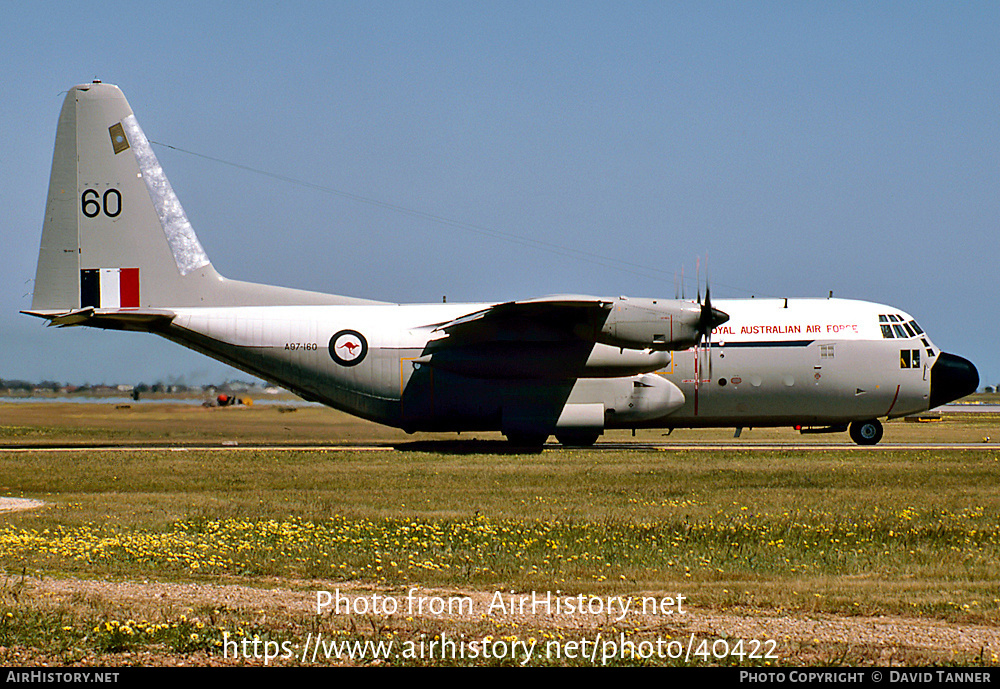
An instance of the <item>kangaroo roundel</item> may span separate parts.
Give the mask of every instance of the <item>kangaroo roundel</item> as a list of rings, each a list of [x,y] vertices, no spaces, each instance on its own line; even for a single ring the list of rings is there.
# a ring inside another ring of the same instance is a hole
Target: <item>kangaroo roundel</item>
[[[341,330],[332,336],[329,346],[329,352],[332,359],[340,365],[349,367],[359,364],[366,356],[368,349],[368,343],[362,334],[354,330]]]

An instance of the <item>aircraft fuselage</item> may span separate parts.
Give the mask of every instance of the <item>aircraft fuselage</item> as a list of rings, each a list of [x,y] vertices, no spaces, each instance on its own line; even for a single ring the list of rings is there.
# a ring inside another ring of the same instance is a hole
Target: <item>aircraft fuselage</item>
[[[528,421],[512,417],[534,414],[538,419],[576,413],[580,420],[564,419],[564,425],[594,428],[803,425],[824,426],[871,418],[903,416],[930,408],[932,370],[940,354],[924,333],[913,331],[912,317],[892,307],[866,302],[836,299],[750,300],[719,301],[717,306],[731,316],[703,345],[676,352],[642,351],[586,342],[585,366],[564,371],[566,344],[535,340],[489,343],[489,348],[437,363],[432,344],[442,336],[434,327],[491,305],[469,304],[287,306],[178,309],[166,336],[254,374],[274,381],[305,397],[374,421],[408,430],[464,431],[499,430]],[[516,369],[523,360],[532,362],[533,370]]]

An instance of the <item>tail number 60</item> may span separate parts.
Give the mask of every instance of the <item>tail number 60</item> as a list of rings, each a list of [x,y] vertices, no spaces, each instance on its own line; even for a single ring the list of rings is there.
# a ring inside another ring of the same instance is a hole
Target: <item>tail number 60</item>
[[[122,208],[122,196],[119,190],[114,188],[108,188],[102,196],[96,189],[85,189],[81,196],[81,210],[86,217],[93,218],[103,213],[106,217],[114,218],[121,214]]]

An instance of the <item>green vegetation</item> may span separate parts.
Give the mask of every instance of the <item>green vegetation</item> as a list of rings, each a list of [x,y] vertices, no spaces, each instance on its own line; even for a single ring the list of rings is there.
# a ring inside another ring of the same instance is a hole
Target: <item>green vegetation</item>
[[[896,615],[991,625],[1000,624],[1000,448],[985,442],[980,449],[952,450],[883,449],[812,450],[629,450],[577,451],[554,448],[532,455],[442,453],[413,450],[232,450],[0,452],[0,492],[44,500],[46,508],[4,515],[0,528],[0,565],[8,576],[0,591],[0,647],[41,649],[42,657],[76,663],[89,654],[119,662],[123,652],[216,656],[225,634],[253,628],[253,634],[278,641],[312,632],[300,615],[264,621],[221,605],[187,612],[150,608],[148,618],[108,601],[49,604],[27,595],[24,579],[62,577],[269,585],[276,581],[308,591],[343,583],[399,592],[415,586],[452,590],[559,591],[600,595],[682,592],[697,605],[718,610],[767,609],[857,615]],[[316,629],[354,639],[415,639],[444,632],[551,635],[552,629],[515,630],[469,620],[464,627],[406,621],[358,630],[356,620],[324,618]],[[823,662],[878,662],[837,649],[809,650]],[[969,435],[990,435],[993,419],[968,417],[960,422]],[[906,432],[928,433],[926,425],[906,424]],[[955,662],[996,662],[990,658],[959,658]]]
[[[8,526],[0,530],[0,560],[8,570],[166,577],[201,575],[357,579],[392,585],[402,584],[536,587],[545,583],[581,589],[668,588],[681,581],[716,599],[727,581],[795,582],[810,591],[841,576],[878,580],[879,599],[865,601],[870,611],[908,612],[893,584],[904,585],[912,606],[912,581],[956,582],[979,593],[948,602],[940,610],[996,620],[995,564],[1000,561],[1000,451],[706,452],[571,451],[551,449],[540,455],[438,455],[419,452],[202,451],[39,453],[6,456],[0,466],[0,488],[51,502],[51,507],[7,517]],[[796,596],[775,586],[759,603],[795,607]],[[853,587],[842,596],[832,596],[822,607],[843,612],[857,602]]]

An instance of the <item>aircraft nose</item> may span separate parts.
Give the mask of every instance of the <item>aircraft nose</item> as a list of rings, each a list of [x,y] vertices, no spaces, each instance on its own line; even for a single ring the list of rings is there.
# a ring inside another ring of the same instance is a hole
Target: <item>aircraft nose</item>
[[[930,401],[928,406],[932,409],[975,392],[979,383],[979,377],[977,369],[970,361],[958,356],[942,352],[938,357],[931,370]]]

